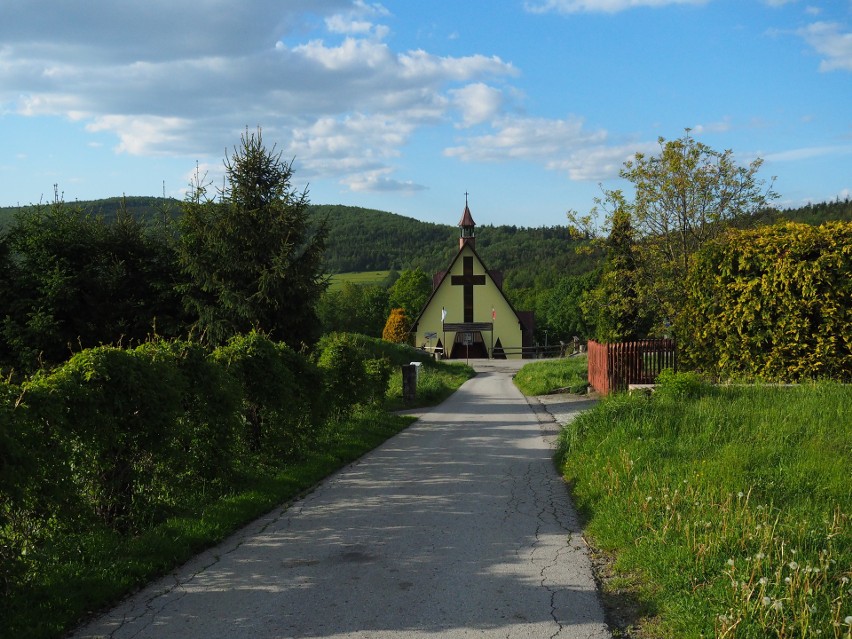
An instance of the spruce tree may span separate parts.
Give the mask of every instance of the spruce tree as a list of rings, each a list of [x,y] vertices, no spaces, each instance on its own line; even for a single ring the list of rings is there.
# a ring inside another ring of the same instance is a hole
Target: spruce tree
[[[196,319],[194,328],[201,339],[213,344],[221,344],[232,336],[256,329],[274,339],[296,345],[313,341],[319,335],[315,306],[326,284],[321,270],[326,233],[324,223],[313,229],[309,223],[307,190],[297,192],[292,185],[293,165],[281,159],[281,153],[265,148],[259,128],[255,133],[246,132],[232,154],[225,157],[225,183],[216,200],[208,197],[208,185],[196,177],[192,191],[183,205],[182,234],[179,252],[181,264],[190,281],[184,288],[185,304]]]

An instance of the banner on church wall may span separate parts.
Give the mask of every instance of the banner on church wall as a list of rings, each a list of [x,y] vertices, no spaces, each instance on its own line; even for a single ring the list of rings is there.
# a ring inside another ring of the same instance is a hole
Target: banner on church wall
[[[486,331],[493,332],[493,323],[487,322],[473,322],[469,323],[443,323],[443,332],[467,332]]]

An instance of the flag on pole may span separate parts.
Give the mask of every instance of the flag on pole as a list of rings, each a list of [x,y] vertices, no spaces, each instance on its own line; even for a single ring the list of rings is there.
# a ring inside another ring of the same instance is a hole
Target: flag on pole
[[[446,316],[447,316],[447,312],[445,308],[442,307],[441,318],[442,316],[442,323],[445,322]]]
[[[492,306],[492,311],[491,315],[492,317],[492,321],[495,321],[496,319],[496,311]]]

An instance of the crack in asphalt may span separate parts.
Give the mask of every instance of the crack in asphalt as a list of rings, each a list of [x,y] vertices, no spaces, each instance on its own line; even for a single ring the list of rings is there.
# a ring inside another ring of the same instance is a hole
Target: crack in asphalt
[[[107,636],[110,639],[114,639],[124,630],[146,617],[147,621],[143,623],[130,634],[124,635],[124,639],[133,639],[139,636],[154,623],[158,615],[176,605],[189,594],[186,588],[200,575],[222,562],[223,558],[239,550],[251,536],[264,533],[271,527],[285,519],[288,528],[293,517],[299,516],[304,508],[307,496],[321,490],[317,489],[308,491],[293,501],[279,507],[267,515],[261,527],[256,527],[257,520],[245,528],[232,534],[238,539],[235,544],[223,552],[212,554],[212,560],[202,565],[187,578],[182,580],[177,577],[181,568],[174,570],[167,578],[172,577],[174,583],[143,601],[144,610],[133,616],[124,615],[115,629],[111,630]],[[157,607],[156,602],[170,595],[175,595]]]
[[[516,425],[525,429],[518,448],[539,451],[510,460],[497,476],[491,475],[484,496],[491,496],[498,481],[500,498],[489,515],[491,524],[502,528],[502,557],[494,560],[495,573],[502,575],[523,574],[527,589],[538,613],[530,617],[525,608],[511,609],[517,599],[507,599],[502,609],[507,625],[505,637],[529,636],[529,623],[540,624],[537,635],[560,639],[587,635],[570,627],[586,621],[583,613],[577,614],[577,605],[583,605],[586,586],[575,580],[572,555],[584,552],[577,520],[573,512],[568,488],[549,460],[560,426],[545,404],[526,398],[535,418]],[[154,636],[180,618],[182,609],[199,591],[227,587],[225,581],[233,552],[254,552],[254,545],[263,546],[279,533],[299,535],[303,523],[300,518],[313,516],[312,505],[343,485],[348,490],[359,485],[385,466],[387,459],[396,462],[397,455],[379,455],[379,464],[366,464],[354,479],[343,474],[361,466],[361,460],[356,460],[322,483],[232,535],[223,545],[207,551],[164,577],[157,590],[139,594],[138,599],[116,615],[96,636],[118,639],[139,639],[143,636]],[[418,551],[433,559],[447,543],[443,540],[456,529],[441,520],[428,536],[416,535]],[[408,499],[419,494],[413,480],[400,475],[388,475],[402,483],[400,494]],[[443,493],[433,489],[427,480],[424,494],[443,506]],[[406,592],[412,587],[412,582],[399,580],[399,588]],[[205,617],[196,612],[185,621],[195,623]],[[453,471],[449,471],[431,484],[446,482]],[[426,463],[433,459],[422,451],[419,455]],[[469,515],[479,514],[479,507],[472,506]],[[488,441],[477,433],[472,441]],[[469,455],[461,459],[467,464],[473,459]],[[344,549],[355,554],[350,542]],[[441,568],[435,567],[431,571],[437,574]],[[435,534],[443,541],[436,544]],[[589,636],[601,636],[589,630]],[[379,481],[382,486],[392,479]],[[472,492],[466,486],[462,493]],[[315,565],[316,561],[299,565]],[[459,622],[462,630],[467,622]]]

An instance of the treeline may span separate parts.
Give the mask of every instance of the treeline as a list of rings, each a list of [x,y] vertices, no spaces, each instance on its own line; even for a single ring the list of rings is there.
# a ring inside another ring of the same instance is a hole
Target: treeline
[[[317,220],[324,220],[329,228],[324,265],[328,273],[355,272],[377,270],[411,270],[419,268],[430,274],[446,268],[458,250],[458,227],[422,222],[395,214],[342,205],[311,207],[311,215]],[[595,258],[575,251],[580,243],[565,226],[531,228],[503,225],[483,225],[476,228],[476,249],[490,269],[504,272],[506,287],[525,288],[541,285],[552,285],[563,273],[582,274],[595,268]]]
[[[234,336],[254,330],[298,348],[310,346],[322,335],[315,309],[325,285],[322,263],[325,235],[322,225],[314,226],[308,218],[306,193],[292,188],[292,167],[265,148],[259,132],[245,135],[226,161],[227,174],[224,189],[209,196],[208,185],[198,178],[192,191],[174,217],[166,206],[152,213],[148,222],[133,214],[122,199],[113,218],[94,215],[60,200],[22,210],[0,238],[0,368],[25,375],[64,362],[72,353],[105,344],[131,346],[153,338],[187,339],[216,348]]]
[[[622,342],[653,336],[676,337],[682,365],[718,380],[742,379],[790,382],[827,378],[852,382],[852,318],[849,301],[852,297],[852,222],[825,222],[817,226],[793,222],[766,224],[767,203],[777,196],[756,177],[761,161],[738,167],[729,151],[719,153],[687,135],[671,142],[661,139],[659,156],[638,155],[626,164],[620,175],[633,184],[635,195],[631,202],[619,191],[607,191],[598,204],[607,211],[608,236],[595,238],[605,255],[599,283],[581,296],[580,308],[598,342]],[[849,201],[804,210],[815,221],[830,215],[846,215],[850,207]],[[589,218],[577,218],[580,231]]]
[[[306,211],[312,223],[325,222],[327,227],[326,246],[323,257],[323,269],[327,274],[377,270],[402,270],[419,268],[430,274],[446,267],[457,249],[458,228],[452,225],[429,223],[392,213],[352,206],[307,204]],[[524,289],[540,286],[553,286],[564,274],[581,275],[593,270],[600,264],[600,255],[590,256],[576,252],[577,240],[571,234],[569,225],[534,228],[505,225],[484,225],[477,228],[477,250],[491,269],[504,271],[508,288]],[[169,217],[180,218],[183,204],[175,199],[151,197],[115,197],[100,200],[69,203],[72,207],[110,223],[124,213],[137,220],[155,223]],[[754,215],[761,225],[790,221],[817,225],[827,221],[852,221],[852,202],[849,198],[786,209],[767,207]],[[0,229],[11,227],[17,215],[34,207],[0,207]]]

